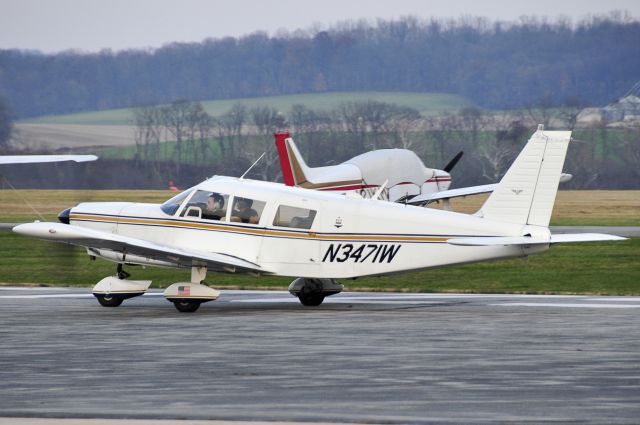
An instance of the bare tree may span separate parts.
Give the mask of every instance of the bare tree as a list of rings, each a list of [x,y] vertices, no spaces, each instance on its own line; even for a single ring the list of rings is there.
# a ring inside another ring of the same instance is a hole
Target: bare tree
[[[484,177],[493,182],[498,182],[515,158],[520,149],[519,142],[525,137],[528,132],[528,128],[518,121],[511,122],[508,130],[497,130],[496,135],[495,142],[489,145],[485,145],[478,149],[478,153],[483,163],[482,172]]]
[[[220,146],[224,158],[235,158],[236,144],[241,143],[242,133],[243,127],[247,119],[247,109],[242,103],[236,103],[225,113],[217,120],[218,133],[220,140]]]
[[[586,106],[586,102],[577,96],[573,97],[568,97],[563,104],[563,107],[558,111],[557,118],[561,121],[561,125],[563,129],[574,131],[577,123],[578,117],[581,112]]]
[[[136,108],[134,112],[135,132],[134,136],[137,152],[136,156],[150,165],[153,172],[158,172],[160,153],[160,145],[163,129],[163,122],[161,110],[157,107],[153,106],[146,106],[144,107]]]
[[[179,100],[173,102],[169,105],[161,108],[164,125],[167,131],[172,135],[175,140],[175,155],[173,159],[176,173],[180,173],[180,168],[183,157],[183,142],[188,133],[189,117],[193,109],[193,103],[187,100]]]
[[[10,109],[8,105],[8,102],[4,100],[4,98],[0,97],[0,147],[5,147],[10,142],[13,131],[13,122],[12,122]]]

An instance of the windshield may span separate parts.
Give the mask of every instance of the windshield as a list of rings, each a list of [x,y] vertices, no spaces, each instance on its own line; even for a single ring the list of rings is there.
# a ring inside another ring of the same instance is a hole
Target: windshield
[[[170,215],[174,215],[177,211],[180,206],[187,196],[191,193],[191,189],[188,189],[173,197],[161,205],[161,209],[165,214]]]

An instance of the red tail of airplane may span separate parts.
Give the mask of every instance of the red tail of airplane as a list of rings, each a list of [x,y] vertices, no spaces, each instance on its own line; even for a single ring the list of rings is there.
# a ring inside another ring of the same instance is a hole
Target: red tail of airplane
[[[290,133],[287,131],[283,131],[275,133],[275,137],[277,149],[284,181],[285,185],[290,186],[295,186],[295,181],[293,173],[293,167],[286,144],[285,140],[290,137]]]

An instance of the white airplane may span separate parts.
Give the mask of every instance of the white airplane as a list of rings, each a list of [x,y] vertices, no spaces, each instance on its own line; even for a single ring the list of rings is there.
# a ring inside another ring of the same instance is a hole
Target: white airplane
[[[94,155],[5,155],[0,157],[0,165],[13,164],[39,163],[58,162],[68,161],[81,162],[94,161],[98,159],[98,157]]]
[[[428,168],[413,151],[405,149],[383,149],[367,152],[337,165],[320,167],[308,167],[288,131],[275,133],[275,140],[284,181],[287,186],[295,186],[312,189],[342,193],[354,193],[370,199],[380,187],[385,186],[379,197],[394,202],[404,202],[414,205],[425,205],[438,201],[444,201],[445,209],[452,209],[448,201],[453,198],[493,192],[497,184],[490,184],[466,187],[449,190],[452,180],[450,173],[464,153],[460,151],[442,170]],[[570,181],[572,175],[562,173],[560,182]]]
[[[367,198],[373,196],[381,186],[385,186],[380,195],[380,199],[395,201],[420,194],[432,194],[448,190],[451,183],[450,171],[462,157],[463,152],[459,152],[442,170],[427,168],[413,151],[405,149],[383,149],[367,152],[337,165],[320,167],[309,167],[306,163],[289,133],[289,131],[275,133],[275,140],[285,185],[342,193],[355,193]]]
[[[441,266],[526,256],[547,250],[553,243],[620,240],[625,238],[600,234],[581,234],[551,235],[548,226],[571,133],[567,131],[545,131],[540,126],[480,210],[470,215],[378,200],[381,189],[370,199],[287,186],[282,184],[227,177],[213,177],[159,205],[117,202],[83,203],[62,212],[59,217],[60,223],[38,222],[19,225],[12,230],[22,235],[86,247],[88,255],[116,262],[118,274],[101,280],[92,290],[102,306],[117,306],[124,300],[144,293],[152,282],[128,280],[122,265],[127,264],[190,268],[191,281],[174,283],[163,294],[181,312],[195,311],[201,303],[217,299],[219,291],[202,284],[208,271],[297,277],[288,288],[306,306],[320,305],[325,297],[343,291],[337,279],[377,276]]]

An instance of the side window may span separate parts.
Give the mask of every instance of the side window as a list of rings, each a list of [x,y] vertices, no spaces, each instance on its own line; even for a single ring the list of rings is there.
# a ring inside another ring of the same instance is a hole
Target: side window
[[[277,210],[273,223],[274,226],[287,227],[307,230],[311,228],[317,211],[308,209],[284,205],[280,205]]]
[[[258,224],[266,203],[267,202],[234,196],[233,206],[231,212],[231,222],[239,222],[253,224]]]
[[[226,218],[227,207],[229,198],[229,195],[208,191],[198,190],[191,198],[181,213],[181,217],[198,218],[206,220],[211,220],[224,221]]]

